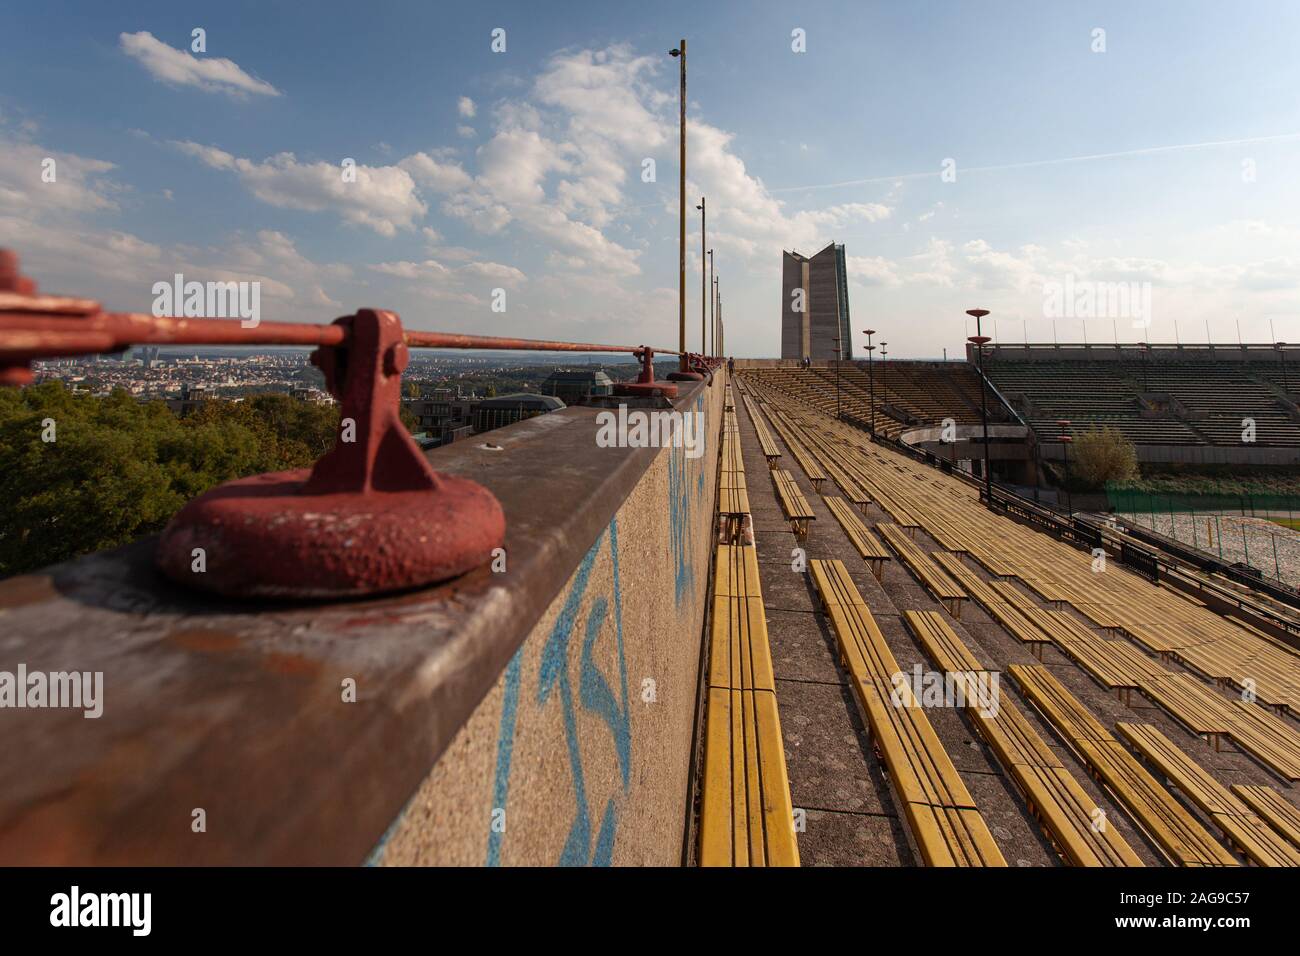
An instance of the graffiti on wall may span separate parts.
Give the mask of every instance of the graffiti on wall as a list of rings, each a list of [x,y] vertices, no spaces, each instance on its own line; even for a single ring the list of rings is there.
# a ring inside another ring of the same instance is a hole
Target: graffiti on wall
[[[674,582],[676,606],[680,608],[685,597],[692,592],[694,584],[694,534],[697,529],[695,515],[700,512],[705,490],[705,462],[710,461],[706,447],[698,458],[691,459],[686,456],[684,448],[674,447],[669,454],[669,509],[672,547],[675,565]],[[708,429],[703,400],[702,396],[696,398],[694,411],[706,423],[702,431],[703,441],[707,444]],[[690,474],[693,468],[695,475]]]
[[[618,811],[614,795],[607,799],[593,838],[593,821],[588,794],[587,775],[578,729],[580,712],[594,715],[611,737],[624,793],[629,789],[631,777],[631,726],[622,612],[622,596],[618,554],[618,533],[616,517],[587,553],[574,576],[563,606],[542,649],[536,686],[532,689],[537,707],[558,706],[562,715],[574,803],[568,835],[557,863],[561,865],[609,865],[612,858]],[[512,756],[518,723],[525,647],[519,649],[507,667],[493,790],[493,808],[506,808],[509,797]],[[587,598],[595,560],[606,550],[611,564],[611,592]],[[612,631],[617,672],[608,679],[596,663],[597,647]],[[503,840],[509,831],[509,827],[490,827],[486,864],[499,865]],[[579,633],[582,641],[577,661],[572,661],[571,646]]]
[[[506,668],[491,805],[509,819],[513,751],[520,725],[521,708],[533,714],[547,707],[558,707],[562,718],[573,804],[567,836],[556,862],[560,865],[609,865],[613,858],[620,800],[631,786],[632,736],[619,561],[618,517],[614,518],[583,558],[571,581],[563,606],[541,650],[535,686],[524,686],[526,644],[518,650]],[[705,498],[707,455],[690,460],[679,446],[668,452],[668,503],[676,605],[679,609],[693,591],[695,579],[695,534],[707,534],[707,528],[695,528]],[[590,742],[584,747],[579,725],[589,728],[593,717],[612,746],[622,787],[596,813],[589,785],[593,767]],[[500,865],[510,826],[489,826],[486,861],[489,866]],[[609,593],[596,593],[592,585],[593,570],[603,555],[610,561]],[[597,662],[603,641],[613,640],[616,672],[604,673]],[[703,397],[696,400],[695,412],[705,415]],[[571,651],[578,640],[582,641],[576,659]]]

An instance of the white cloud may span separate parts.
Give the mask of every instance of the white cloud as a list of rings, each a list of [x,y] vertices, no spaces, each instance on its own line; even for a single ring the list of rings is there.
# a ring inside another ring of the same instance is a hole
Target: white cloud
[[[458,270],[462,275],[477,278],[489,279],[507,284],[522,284],[528,279],[522,271],[514,267],[494,262],[472,262],[463,266]]]
[[[896,286],[900,281],[896,264],[883,257],[846,257],[846,266],[849,279],[868,286],[879,285]]]
[[[461,96],[458,101],[457,107],[459,115],[464,118],[474,118],[477,112],[475,103],[469,96]]]
[[[443,279],[451,276],[451,270],[434,260],[429,259],[420,262],[404,261],[387,262],[370,265],[369,269],[379,273],[405,279]]]
[[[130,233],[73,223],[55,223],[0,214],[0,245],[20,251],[24,273],[33,277],[44,291],[97,298],[112,309],[149,311],[153,299],[152,284],[158,281],[169,281],[178,272],[198,281],[259,281],[264,299],[278,321],[324,322],[345,310],[340,301],[326,292],[326,286],[346,282],[353,273],[346,265],[315,263],[303,256],[286,235],[266,229],[250,237],[236,233],[222,246],[198,247],[155,244]]]
[[[118,204],[114,196],[124,188],[104,175],[115,168],[114,163],[51,149],[32,143],[8,139],[0,135],[0,211],[9,210],[20,213],[30,210],[65,213],[107,211],[116,209]],[[47,159],[53,160],[54,182],[45,182],[43,177]]]
[[[806,253],[815,252],[836,238],[837,233],[855,224],[879,222],[891,216],[891,207],[879,202],[851,203],[794,212],[788,211],[786,202],[776,199],[759,178],[748,173],[744,161],[730,148],[734,135],[698,120],[691,127],[691,173],[688,189],[689,195],[704,194],[710,199],[710,236],[715,247],[765,266],[773,260],[773,248],[798,249]]]
[[[514,267],[491,261],[473,261],[455,268],[448,267],[432,258],[421,261],[396,261],[373,264],[369,268],[374,272],[408,280],[431,281],[446,283],[462,283],[467,280],[489,279],[513,285],[523,284],[527,278],[523,272]]]
[[[358,164],[355,168],[355,181],[345,183],[341,166],[324,162],[300,163],[292,153],[280,153],[261,162],[236,157],[218,148],[191,142],[173,142],[177,148],[216,169],[234,172],[256,197],[272,206],[314,212],[334,210],[346,221],[367,227],[382,235],[391,237],[400,229],[411,228],[427,213],[427,207],[418,197],[412,176],[401,166],[370,167]]]
[[[458,163],[450,162],[443,162],[424,152],[418,152],[401,160],[397,165],[408,172],[419,185],[439,193],[447,193],[467,188],[473,180]]]
[[[477,181],[494,199],[507,204],[525,204],[542,202],[546,198],[543,183],[549,173],[570,168],[556,144],[545,139],[535,131],[516,128],[501,130],[487,143],[478,149],[479,171]]]
[[[251,95],[279,96],[281,92],[272,85],[250,75],[230,59],[214,57],[196,57],[188,51],[174,48],[162,42],[145,30],[135,33],[121,33],[118,39],[123,52],[140,62],[152,76],[165,83],[177,86],[192,86],[210,92],[219,92],[239,98]]]

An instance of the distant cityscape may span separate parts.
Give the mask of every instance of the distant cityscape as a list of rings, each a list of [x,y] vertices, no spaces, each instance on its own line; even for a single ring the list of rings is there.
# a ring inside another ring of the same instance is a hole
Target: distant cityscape
[[[448,355],[415,353],[403,375],[403,407],[417,420],[417,438],[429,448],[612,393],[613,383],[634,378],[640,369],[634,361],[610,362],[606,356],[567,356],[540,362],[535,354],[488,353]],[[314,403],[333,404],[320,371],[312,363],[307,349],[176,349],[149,347],[128,350],[118,356],[86,356],[35,363],[36,382],[58,380],[76,392],[102,397],[122,389],[142,402],[161,401],[182,418],[208,401],[240,401],[250,395],[278,393]],[[676,366],[675,358],[656,364],[661,376]]]

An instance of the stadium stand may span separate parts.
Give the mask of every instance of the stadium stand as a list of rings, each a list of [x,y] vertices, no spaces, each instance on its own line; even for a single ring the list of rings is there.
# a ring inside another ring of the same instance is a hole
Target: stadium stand
[[[1300,424],[1295,403],[1283,387],[1279,361],[1216,359],[1215,351],[1239,351],[1221,348],[1165,352],[1143,361],[1138,351],[1130,349],[1117,359],[1060,358],[1051,350],[1036,351],[1037,346],[1013,358],[1014,350],[1007,350],[1007,360],[998,360],[998,349],[984,366],[989,380],[1043,441],[1054,441],[1062,432],[1059,420],[1071,421],[1068,431],[1076,435],[1094,425],[1115,427],[1137,446],[1213,446],[1242,448],[1244,420],[1254,422],[1255,433],[1251,445],[1266,447],[1300,447]]]
[[[1175,723],[1219,746],[1229,741],[1269,772],[1292,784],[1300,743],[1295,724],[1300,658],[1295,648],[1237,620],[1219,615],[1191,594],[1158,586],[1116,562],[1108,562],[979,504],[977,487],[870,441],[862,426],[835,420],[833,385],[815,398],[801,398],[796,388],[776,386],[771,369],[742,370],[744,389],[802,445],[831,482],[822,499],[857,551],[861,531],[872,532],[948,611],[954,623],[961,601],[971,600],[1015,642],[1040,657],[1051,646],[1125,708],[1133,703],[1135,690],[1153,701]],[[1140,764],[1101,719],[1042,668],[1012,663],[1009,670],[1036,709],[1166,862],[1186,866],[1228,866],[1239,862],[1196,815]],[[928,657],[947,670],[976,671],[979,661],[942,615],[902,613]],[[1251,795],[1272,809],[1272,818],[1240,799],[1271,833],[1284,835],[1294,807],[1283,791],[1265,787]],[[1034,804],[1040,824],[1067,862],[1082,862],[1084,851],[1068,842],[1068,821]],[[1029,785],[1016,774],[1012,745],[981,729],[981,735],[1023,796]],[[824,561],[812,575],[829,616],[837,599],[825,595],[847,592]],[[1229,836],[1251,862],[1283,860],[1265,856],[1257,833],[1253,847]],[[851,495],[864,493],[885,519],[863,520]],[[860,622],[842,620],[834,627],[837,635],[868,627]],[[931,537],[944,550],[928,552],[915,537]],[[1220,686],[1240,689],[1242,699],[1223,697]],[[856,606],[852,593],[839,603]]]
[[[1074,751],[1080,759],[1117,797],[1148,836],[1161,847],[1171,862],[1183,866],[1235,865],[1235,861],[1204,829],[1191,814],[1187,812],[1139,766],[1111,733],[1043,666],[1012,665],[1009,672],[1022,691],[1066,745]]]

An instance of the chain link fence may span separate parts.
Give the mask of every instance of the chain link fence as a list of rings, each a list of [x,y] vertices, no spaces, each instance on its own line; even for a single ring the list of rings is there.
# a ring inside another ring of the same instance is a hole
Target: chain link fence
[[[1300,521],[1300,497],[1283,495],[1163,494],[1107,488],[1107,497],[1115,514],[1137,525],[1213,555],[1227,563],[1243,563],[1284,584],[1300,586]]]

